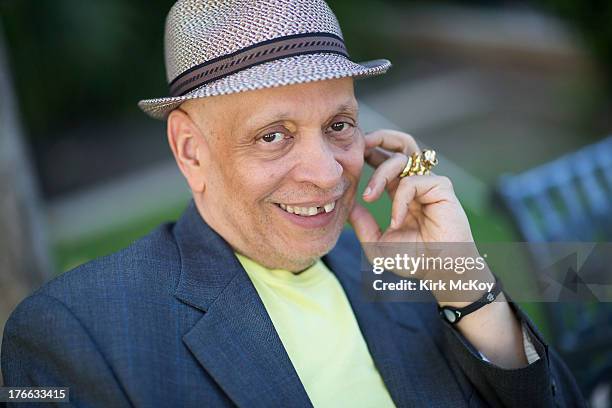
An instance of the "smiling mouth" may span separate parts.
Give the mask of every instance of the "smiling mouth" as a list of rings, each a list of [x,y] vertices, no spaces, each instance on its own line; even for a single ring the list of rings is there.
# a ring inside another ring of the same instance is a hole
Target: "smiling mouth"
[[[322,206],[312,206],[306,207],[290,205],[285,204],[281,203],[276,203],[280,208],[289,213],[305,217],[315,216],[321,213],[329,213],[333,211],[337,201],[333,201]]]

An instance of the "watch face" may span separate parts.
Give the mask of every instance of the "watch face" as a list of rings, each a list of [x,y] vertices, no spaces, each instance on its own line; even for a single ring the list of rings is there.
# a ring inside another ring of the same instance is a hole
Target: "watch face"
[[[448,309],[443,309],[444,316],[448,322],[453,323],[457,320],[458,317],[452,310]]]

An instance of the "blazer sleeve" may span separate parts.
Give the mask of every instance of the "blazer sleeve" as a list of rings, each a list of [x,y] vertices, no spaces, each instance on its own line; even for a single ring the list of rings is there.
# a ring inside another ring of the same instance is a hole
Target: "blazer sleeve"
[[[6,387],[46,386],[69,387],[70,404],[74,406],[109,407],[118,407],[129,406],[130,402],[112,370],[87,330],[65,304],[53,297],[41,293],[37,293],[23,301],[12,314],[5,327],[3,336],[1,366],[4,381]]]
[[[536,361],[522,368],[516,369],[504,369],[482,359],[479,353],[460,332],[447,322],[443,321],[447,349],[457,361],[459,366],[479,393],[480,398],[495,407],[586,407],[586,404],[572,374],[555,351],[549,348],[534,325],[521,309],[514,302],[508,301],[521,323],[527,328],[527,333],[540,358]]]

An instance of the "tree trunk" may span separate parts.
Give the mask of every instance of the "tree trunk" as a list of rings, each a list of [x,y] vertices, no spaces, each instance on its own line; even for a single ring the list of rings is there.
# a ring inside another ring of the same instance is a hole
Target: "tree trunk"
[[[5,321],[18,303],[51,276],[51,270],[45,233],[45,219],[41,211],[41,204],[38,194],[38,188],[23,140],[18,118],[16,101],[11,84],[2,27],[0,24],[0,332],[3,332]]]

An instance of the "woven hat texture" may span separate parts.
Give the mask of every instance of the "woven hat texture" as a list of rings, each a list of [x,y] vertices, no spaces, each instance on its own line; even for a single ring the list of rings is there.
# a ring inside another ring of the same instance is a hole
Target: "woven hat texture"
[[[150,116],[157,119],[165,119],[170,112],[186,100],[292,84],[351,76],[358,78],[381,74],[390,69],[391,63],[383,59],[356,63],[350,60],[344,46],[342,33],[338,21],[329,6],[322,0],[179,0],[173,5],[166,19],[164,43],[166,76],[170,89],[170,96],[143,100],[138,103],[139,107]]]

